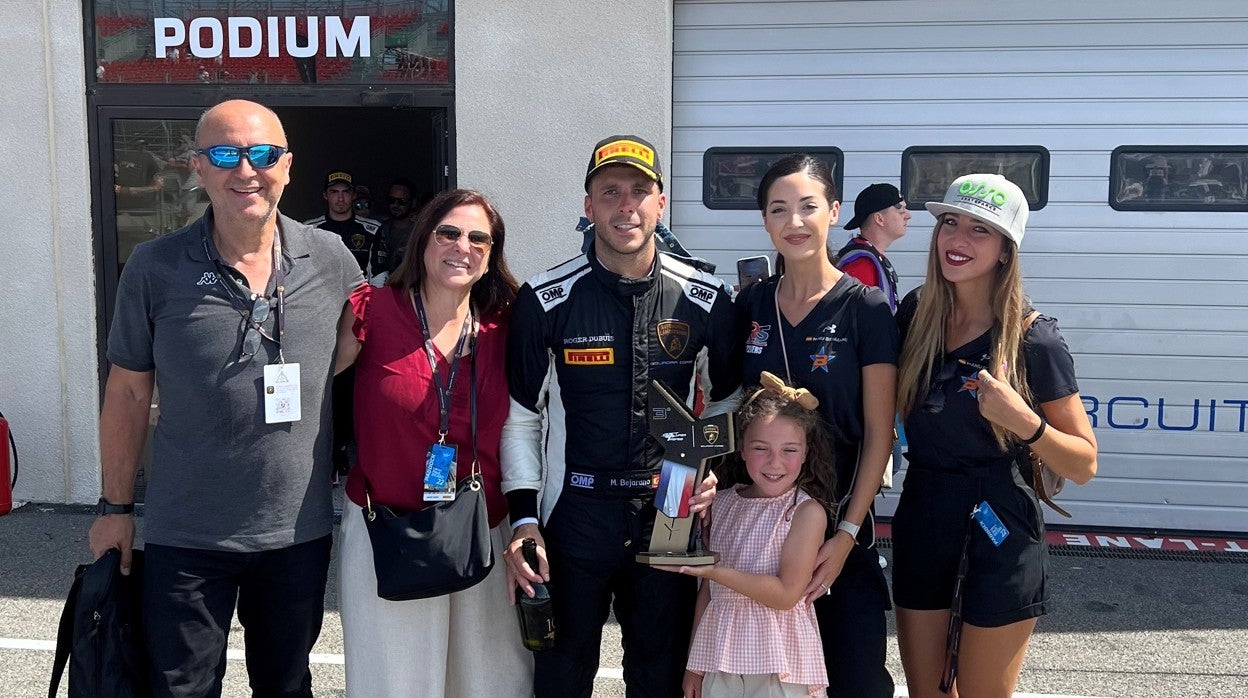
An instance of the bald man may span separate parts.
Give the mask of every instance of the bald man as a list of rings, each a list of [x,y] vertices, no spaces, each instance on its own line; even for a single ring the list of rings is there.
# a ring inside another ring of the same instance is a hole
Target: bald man
[[[152,440],[152,459],[144,507],[143,610],[154,696],[220,696],[231,617],[236,607],[247,638],[247,667],[252,691],[259,696],[312,696],[308,655],[320,632],[331,543],[329,392],[337,322],[350,292],[364,282],[359,266],[334,234],[308,227],[278,213],[278,203],[289,180],[292,158],[281,122],[271,109],[236,99],[214,106],[199,119],[192,165],[212,203],[203,216],[189,226],[138,246],[120,278],[107,352],[110,365],[100,423],[103,491],[90,535],[91,550],[98,557],[111,548],[120,549],[123,572],[132,566],[134,482],[147,431],[154,386],[159,385],[160,415]]]

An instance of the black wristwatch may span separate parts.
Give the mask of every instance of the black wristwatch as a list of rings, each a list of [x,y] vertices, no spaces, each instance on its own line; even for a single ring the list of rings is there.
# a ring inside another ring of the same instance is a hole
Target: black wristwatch
[[[115,504],[110,502],[102,496],[97,503],[97,511],[98,515],[117,515],[132,514],[134,510],[134,503],[122,504]]]

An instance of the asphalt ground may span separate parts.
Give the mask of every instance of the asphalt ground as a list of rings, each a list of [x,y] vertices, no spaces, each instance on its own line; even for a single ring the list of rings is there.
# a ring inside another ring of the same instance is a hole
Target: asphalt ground
[[[1130,553],[1131,557],[1065,550],[1050,556],[1053,612],[1040,621],[1018,686],[1019,695],[1163,698],[1202,696],[1248,697],[1248,564],[1227,561],[1227,555],[1166,555]],[[87,507],[29,505],[0,518],[0,693],[7,698],[46,696],[60,611],[76,565],[90,560],[86,535],[94,516]],[[335,559],[327,595],[325,624],[315,651],[313,670],[316,696],[345,695]],[[618,627],[611,621],[606,629],[596,696],[624,696]],[[248,696],[244,664],[230,660],[225,681],[224,696]],[[906,696],[890,614],[889,668],[899,683],[898,696]],[[242,629],[235,620],[229,644],[233,650],[243,649]]]

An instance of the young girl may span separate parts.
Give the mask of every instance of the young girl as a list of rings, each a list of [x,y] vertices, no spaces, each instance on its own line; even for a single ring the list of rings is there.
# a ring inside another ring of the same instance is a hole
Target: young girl
[[[814,609],[801,601],[812,576],[828,520],[825,507],[833,495],[834,473],[830,446],[817,411],[818,399],[804,389],[792,389],[771,373],[760,374],[762,385],[739,411],[740,450],[745,472],[725,473],[731,481],[743,483],[720,492],[713,501],[709,548],[721,554],[721,561],[714,566],[669,568],[703,578],[695,609],[694,634],[684,682],[685,698],[725,696],[825,696],[828,682]]]

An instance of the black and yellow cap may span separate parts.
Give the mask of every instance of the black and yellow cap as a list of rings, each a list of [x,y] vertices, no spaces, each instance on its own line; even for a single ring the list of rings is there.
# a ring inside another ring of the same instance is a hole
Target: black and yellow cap
[[[346,171],[338,170],[332,170],[327,175],[323,189],[327,189],[332,185],[340,183],[350,186],[354,186],[352,175]]]
[[[615,135],[600,141],[595,147],[586,173],[585,186],[587,193],[589,189],[589,183],[596,171],[606,166],[620,164],[632,166],[640,170],[657,183],[661,192],[664,187],[661,167],[657,152],[653,145],[640,137],[632,135]]]

